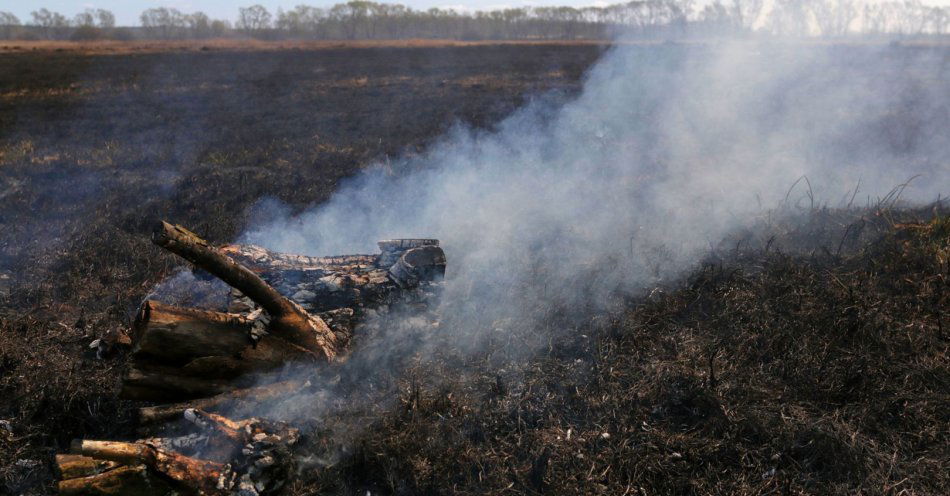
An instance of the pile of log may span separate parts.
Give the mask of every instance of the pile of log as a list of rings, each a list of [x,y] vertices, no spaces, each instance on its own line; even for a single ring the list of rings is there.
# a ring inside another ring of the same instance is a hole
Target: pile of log
[[[255,495],[271,493],[281,486],[293,462],[289,453],[298,436],[291,426],[255,418],[236,421],[212,412],[235,411],[235,405],[275,400],[296,393],[307,385],[300,370],[345,359],[354,328],[364,317],[402,304],[426,308],[434,299],[447,262],[436,239],[404,239],[379,241],[380,254],[318,257],[277,253],[253,245],[212,246],[185,228],[162,222],[153,234],[153,242],[192,263],[195,274],[215,276],[231,287],[226,311],[209,311],[146,300],[141,306],[132,330],[130,367],[123,378],[121,397],[158,403],[138,409],[140,424],[153,425],[185,419],[199,431],[177,437],[151,438],[130,442],[80,440],[74,443],[71,454],[56,457],[62,477],[61,494],[165,494],[178,493]]]
[[[281,488],[288,479],[293,467],[292,449],[300,437],[297,429],[281,423],[267,421],[256,418],[234,421],[219,415],[189,408],[183,417],[194,425],[196,431],[179,437],[141,439],[133,442],[76,440],[71,448],[72,454],[57,455],[56,460],[63,479],[59,484],[59,494],[70,495],[102,494],[140,496],[164,495],[182,491],[207,495],[231,495],[252,496],[271,493]]]

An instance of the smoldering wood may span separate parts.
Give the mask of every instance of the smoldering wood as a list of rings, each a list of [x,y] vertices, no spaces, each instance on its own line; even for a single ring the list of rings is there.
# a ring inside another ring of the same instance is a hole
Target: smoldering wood
[[[242,494],[250,495],[271,494],[282,486],[290,475],[294,464],[291,447],[299,441],[299,430],[287,424],[254,417],[236,420],[217,414],[196,410],[187,410],[182,417],[199,431],[173,437],[148,438],[130,442],[76,439],[71,444],[72,455],[60,455],[57,460],[63,468],[63,475],[84,475],[80,477],[65,478],[61,486],[71,494],[139,494],[140,480],[127,480],[128,467],[136,467],[135,473],[147,482],[154,473],[185,492],[209,495]],[[148,469],[143,472],[138,467]]]
[[[167,482],[149,473],[145,464],[130,466],[121,466],[105,472],[88,476],[65,479],[58,482],[58,494],[66,496],[162,496],[174,494],[174,490]]]
[[[154,243],[184,258],[198,267],[210,273],[247,296],[266,311],[270,315],[269,331],[290,342],[310,351],[317,357],[330,360],[336,356],[335,336],[322,320],[317,317],[309,315],[305,310],[270,286],[255,273],[212,246],[195,234],[180,226],[173,225],[162,221],[153,234]]]
[[[147,301],[142,305],[133,327],[132,361],[123,381],[121,397],[128,399],[169,402],[211,396],[266,380],[265,372],[300,360],[309,355],[307,351],[272,334],[264,334],[256,339],[251,338],[255,322],[247,316],[172,306],[153,301]],[[341,317],[333,315],[334,322]],[[347,339],[343,334],[338,339]]]
[[[132,466],[143,465],[186,487],[208,495],[228,494],[218,488],[218,482],[225,473],[225,464],[193,458],[170,451],[159,449],[145,443],[130,443],[113,441],[75,440],[72,446],[73,452],[94,458],[114,461]]]
[[[185,364],[202,357],[232,357],[241,361],[249,369],[265,369],[305,356],[307,351],[270,333],[252,341],[251,334],[254,321],[242,315],[193,309],[173,306],[154,301],[146,301],[141,308],[133,328],[133,357],[141,360],[156,359],[167,364]]]
[[[197,409],[188,409],[183,414],[189,421],[207,431],[217,435],[223,436],[239,444],[247,443],[258,434],[274,435],[296,439],[299,433],[297,429],[283,422],[276,422],[254,417],[238,420],[234,420],[222,415]]]
[[[435,239],[386,240],[379,242],[381,254],[314,257],[278,253],[248,245],[228,245],[217,250],[186,229],[163,222],[152,240],[232,286],[231,313],[207,311],[145,301],[133,327],[131,365],[123,381],[122,397],[174,403],[138,409],[140,423],[147,425],[183,417],[201,430],[197,433],[129,442],[80,440],[73,444],[76,454],[56,458],[64,478],[60,485],[64,494],[165,494],[173,488],[200,494],[229,494],[249,488],[268,494],[280,487],[293,471],[289,447],[297,442],[298,430],[288,425],[257,418],[234,420],[214,412],[224,409],[233,412],[247,406],[293,395],[309,384],[299,380],[270,383],[286,372],[287,363],[305,364],[311,359],[332,360],[345,346],[356,322],[366,315],[382,315],[397,301],[418,303],[430,294],[427,284],[441,279],[445,271],[445,256]]]
[[[409,249],[399,257],[397,261],[391,266],[388,272],[391,279],[402,288],[412,288],[418,286],[423,280],[431,280],[443,277],[445,273],[446,262],[444,253],[438,246],[426,245]]]
[[[69,479],[81,477],[86,477],[99,474],[113,469],[121,465],[117,462],[97,459],[81,455],[73,454],[56,454],[55,461],[59,474],[62,479]]]
[[[181,417],[186,409],[193,409],[212,411],[223,406],[232,406],[238,403],[252,402],[257,403],[270,401],[279,397],[287,396],[299,390],[305,386],[305,381],[291,380],[257,387],[238,389],[210,397],[171,404],[139,408],[137,412],[139,421],[144,424],[148,424],[165,421]]]
[[[173,306],[147,300],[142,306],[133,329],[132,365],[123,383],[122,396],[128,399],[168,402],[177,402],[216,395],[253,384],[263,372],[297,361],[312,352],[283,338],[284,334],[264,332],[272,330],[275,319],[270,313],[283,311],[275,302],[284,302],[321,328],[321,342],[334,342],[333,354],[339,353],[336,347],[347,344],[355,322],[365,309],[383,307],[414,292],[411,287],[440,278],[445,269],[445,258],[435,239],[386,240],[379,242],[381,254],[316,257],[278,253],[250,245],[229,245],[217,250],[184,228],[163,223],[155,235],[156,242],[218,276],[234,287],[237,305],[232,304],[232,313],[214,312]],[[256,291],[254,298],[245,297],[240,288]],[[259,315],[258,308],[268,312]]]
[[[259,274],[263,280],[310,312],[322,312],[340,308],[371,307],[388,303],[406,290],[414,288],[423,283],[441,279],[445,272],[445,256],[436,239],[403,239],[379,241],[380,253],[373,255],[352,255],[328,257],[312,257],[279,253],[252,245],[227,245],[220,250]],[[233,291],[229,312],[247,312],[253,309],[253,302],[238,291]]]
[[[174,401],[212,396],[230,391],[236,388],[250,386],[255,380],[253,376],[247,375],[234,378],[225,378],[203,375],[194,370],[182,369],[152,364],[143,364],[139,363],[131,366],[124,376],[120,397],[126,399],[152,401]]]

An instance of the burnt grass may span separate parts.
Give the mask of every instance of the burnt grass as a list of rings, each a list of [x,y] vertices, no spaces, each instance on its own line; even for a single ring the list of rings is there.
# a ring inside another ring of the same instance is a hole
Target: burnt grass
[[[540,307],[531,310],[544,326],[504,325],[507,338],[480,344],[483,353],[464,353],[448,342],[424,357],[407,354],[398,377],[365,371],[363,389],[340,383],[342,401],[349,393],[360,411],[338,411],[310,427],[296,476],[286,494],[854,494],[943,494],[950,483],[950,384],[947,325],[950,229],[945,203],[911,210],[886,203],[861,209],[815,208],[765,220],[725,241],[681,279],[662,283],[641,294],[618,294],[606,310]],[[75,438],[134,439],[133,403],[115,399],[124,356],[95,360],[86,345],[109,329],[128,326],[135,307],[151,287],[181,264],[147,242],[153,223],[162,218],[190,226],[213,242],[229,242],[255,219],[253,204],[270,196],[298,209],[326,200],[339,182],[377,159],[416,152],[457,122],[487,128],[529,98],[569,96],[602,49],[594,46],[492,46],[200,52],[98,55],[53,52],[0,54],[0,276],[0,421],[0,494],[53,494],[52,456]],[[528,356],[510,354],[511,339],[543,344]]]

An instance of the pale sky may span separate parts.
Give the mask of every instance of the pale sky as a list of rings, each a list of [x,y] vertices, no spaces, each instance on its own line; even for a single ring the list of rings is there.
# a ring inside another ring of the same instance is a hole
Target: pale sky
[[[103,8],[111,11],[116,15],[117,24],[126,26],[139,24],[139,15],[145,9],[164,6],[177,9],[185,13],[201,11],[216,19],[236,20],[239,7],[260,3],[273,13],[280,7],[289,10],[300,3],[319,7],[327,7],[345,0],[284,0],[138,0],[0,0],[0,11],[10,11],[24,23],[31,21],[30,12],[44,7],[62,14],[71,19],[75,14],[87,8]],[[623,0],[612,1],[608,0],[418,0],[388,1],[382,0],[386,3],[401,3],[415,9],[423,10],[433,7],[475,10],[492,10],[497,8],[552,5],[562,5],[578,7],[616,3],[622,3]],[[924,0],[927,5],[950,5],[950,0]],[[702,0],[698,4],[707,3]]]

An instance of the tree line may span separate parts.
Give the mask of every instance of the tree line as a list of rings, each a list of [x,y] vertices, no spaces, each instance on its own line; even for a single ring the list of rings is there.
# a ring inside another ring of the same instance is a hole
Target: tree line
[[[620,34],[643,39],[668,39],[762,35],[786,37],[840,37],[862,35],[940,36],[950,34],[950,7],[929,6],[918,0],[889,1],[874,3],[863,0],[775,0],[768,8],[763,0],[717,0],[697,10],[694,0],[639,0],[602,7],[532,7],[470,12],[436,8],[416,10],[404,5],[353,0],[324,8],[300,5],[290,10],[279,9],[273,13],[259,4],[239,8],[235,22],[211,18],[203,12],[184,13],[174,8],[150,8],[141,13],[137,27],[117,27],[113,13],[102,9],[86,9],[71,18],[44,8],[31,12],[31,19],[24,23],[11,13],[0,11],[0,38],[11,39],[199,39],[229,37],[249,37],[265,39],[386,39],[437,38],[471,40],[554,39],[604,39]]]

